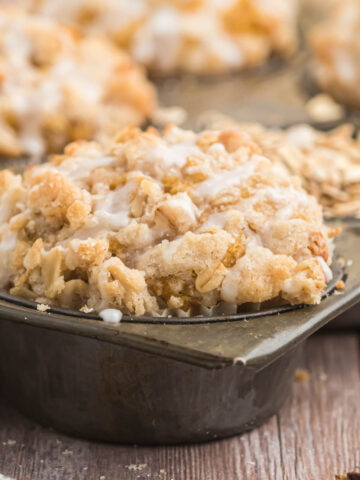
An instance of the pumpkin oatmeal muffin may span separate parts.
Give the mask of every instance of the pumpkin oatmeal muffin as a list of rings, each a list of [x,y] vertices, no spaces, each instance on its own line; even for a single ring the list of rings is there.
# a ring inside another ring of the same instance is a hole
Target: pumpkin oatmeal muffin
[[[336,2],[327,20],[313,28],[309,36],[309,40],[314,59],[314,71],[316,79],[322,89],[328,92],[336,99],[350,106],[360,109],[360,0],[344,0]]]
[[[0,8],[0,156],[18,156],[23,155],[40,156],[47,152],[61,151],[66,143],[72,140],[94,138],[103,142],[114,135],[114,125],[141,124],[154,109],[155,95],[152,85],[147,81],[144,73],[126,53],[117,48],[110,41],[92,36],[84,36],[72,27],[66,27],[46,18],[30,15],[16,9]]]
[[[208,128],[215,129],[231,128],[245,132],[261,147],[264,154],[274,163],[275,167],[292,175],[297,175],[302,181],[302,185],[308,193],[314,195],[322,206],[326,217],[337,217],[350,216],[360,218],[360,137],[354,137],[354,127],[349,124],[345,124],[331,131],[325,132],[317,130],[306,124],[294,126],[284,130],[276,129],[269,129],[254,123],[248,124],[240,123],[232,118],[215,113],[204,115],[203,125]]]
[[[132,126],[121,132],[112,146],[105,148],[94,142],[76,142],[67,146],[64,153],[41,165],[29,167],[22,177],[5,170],[0,173],[1,252],[0,286],[13,294],[48,305],[100,310],[114,307],[126,313],[159,315],[165,309],[189,312],[198,305],[210,308],[222,302],[234,305],[280,298],[292,304],[317,304],[331,276],[331,238],[338,233],[324,226],[321,207],[315,199],[303,190],[298,179],[274,167],[270,152],[265,155],[261,145],[244,130],[226,129],[196,133],[169,126],[161,136],[153,127],[144,132]]]
[[[18,0],[18,3],[23,4],[33,11],[56,18],[62,21],[75,24],[87,31],[107,34],[122,47],[127,48],[133,57],[153,71],[159,73],[169,73],[180,70],[202,73],[222,72],[261,64],[273,53],[286,56],[293,52],[296,45],[297,0],[210,0],[89,0]]]
[[[354,127],[346,124],[329,132],[321,132],[307,125],[300,125],[292,127],[284,131],[272,132],[268,135],[264,135],[261,128],[254,137],[263,139],[261,143],[265,151],[284,167],[290,174],[297,175],[301,178],[303,187],[311,194],[315,196],[323,207],[325,217],[341,217],[345,216],[360,217],[360,140],[353,138]]]

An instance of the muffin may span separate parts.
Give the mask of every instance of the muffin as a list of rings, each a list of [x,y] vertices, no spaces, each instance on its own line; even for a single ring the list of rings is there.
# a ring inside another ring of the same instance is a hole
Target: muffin
[[[169,0],[165,1],[155,0],[104,0],[67,0],[60,2],[56,0],[17,0],[31,10],[81,27],[85,31],[105,33],[130,52],[133,58],[147,66],[153,72],[164,74],[180,70],[205,74],[228,71],[261,64],[273,53],[286,56],[293,52],[296,45],[297,0],[278,0],[270,2],[259,0]]]
[[[263,134],[262,128],[256,127],[257,133],[254,137],[264,139],[261,143],[265,152],[272,156],[291,174],[298,175],[302,180],[302,185],[308,192],[316,197],[322,206],[326,217],[342,217],[347,216],[360,217],[360,142],[358,138],[353,138],[354,128],[350,125],[345,125],[328,132],[321,132],[307,125],[298,125],[283,131],[274,132],[270,131],[268,136]]]
[[[337,2],[325,21],[313,28],[309,35],[309,41],[313,56],[313,66],[315,78],[321,88],[329,93],[336,99],[343,103],[356,108],[360,108],[360,0],[344,0]]]
[[[142,68],[136,65],[130,57],[107,40],[90,35],[85,36],[72,27],[66,27],[44,17],[30,15],[16,9],[0,8],[0,155],[9,157],[28,156],[40,157],[47,152],[60,152],[69,141],[80,139],[94,139],[107,142],[116,132],[113,125],[141,124],[153,111],[156,101],[154,88],[146,78]]]
[[[218,114],[205,114],[203,123],[207,128],[216,129],[229,128],[238,129],[247,133],[254,141],[260,145],[264,154],[274,163],[275,167],[292,175],[296,175],[301,179],[303,188],[309,193],[315,196],[322,206],[326,217],[360,217],[360,138],[354,136],[354,126],[346,124],[327,132],[319,131],[306,124],[293,126],[287,129],[268,129],[256,123],[239,123],[235,119]]]
[[[41,165],[29,167],[22,177],[5,170],[0,173],[1,215],[1,256],[0,285],[15,295],[49,305],[98,310],[115,308],[132,315],[159,315],[169,312],[190,314],[199,306],[210,309],[218,305],[239,305],[277,299],[293,304],[318,304],[331,275],[331,238],[338,233],[324,226],[321,206],[301,188],[300,180],[277,168],[268,152],[244,130],[228,128],[197,133],[168,126],[162,134],[153,128],[143,131],[131,126],[121,132],[111,146],[106,148],[97,143],[80,141],[69,144],[64,153]]]

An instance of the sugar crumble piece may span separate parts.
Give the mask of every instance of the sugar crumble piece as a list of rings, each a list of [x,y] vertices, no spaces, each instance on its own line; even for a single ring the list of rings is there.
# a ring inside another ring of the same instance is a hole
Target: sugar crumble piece
[[[187,118],[187,114],[186,110],[181,107],[175,107],[168,107],[160,108],[156,109],[152,116],[152,120],[156,125],[160,126],[164,126],[170,123],[176,125],[180,125],[184,124]]]
[[[305,382],[309,380],[309,371],[304,369],[297,369],[295,372],[295,382]]]
[[[128,470],[135,471],[140,471],[146,468],[147,466],[147,464],[143,463],[145,464],[130,464],[125,466]]]
[[[89,307],[86,305],[84,305],[84,306],[80,308],[80,312],[81,311],[84,313],[90,313],[94,311],[94,309]]]
[[[36,307],[38,311],[45,312],[51,309],[51,307],[49,305],[45,304],[37,304],[37,307]]]
[[[9,439],[6,441],[2,442],[2,445],[7,446],[14,446],[17,442],[15,440]]]
[[[339,104],[329,95],[323,93],[317,95],[312,98],[307,102],[305,107],[308,114],[311,119],[316,122],[330,122],[340,120],[345,116],[345,109]]]
[[[73,451],[68,449],[64,449],[66,450],[62,451],[62,455],[66,456],[73,455]]]

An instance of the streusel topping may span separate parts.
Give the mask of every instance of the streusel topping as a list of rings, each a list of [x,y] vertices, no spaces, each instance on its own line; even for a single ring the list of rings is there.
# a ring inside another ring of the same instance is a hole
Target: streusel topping
[[[240,304],[281,298],[291,303],[318,303],[331,274],[329,240],[335,234],[324,226],[321,208],[315,199],[303,190],[298,179],[274,167],[260,145],[245,131],[229,129],[196,133],[169,126],[161,136],[153,127],[144,132],[132,126],[120,133],[112,146],[106,149],[95,143],[79,142],[68,145],[64,153],[41,165],[28,168],[22,177],[3,170],[0,175],[1,254],[0,285],[14,294],[43,303],[75,308],[116,308],[132,314],[157,314],[164,308],[188,310],[194,305],[213,306],[221,302]]]
[[[2,7],[0,13],[0,155],[10,156],[29,155],[40,156],[46,152],[60,152],[69,141],[80,139],[90,139],[105,140],[115,135],[114,124],[118,128],[131,123],[140,124],[152,113],[155,103],[155,93],[152,85],[148,82],[142,69],[135,64],[126,53],[117,48],[109,41],[93,36],[83,36],[74,28],[66,27],[46,18],[29,15],[15,9],[6,9]]]

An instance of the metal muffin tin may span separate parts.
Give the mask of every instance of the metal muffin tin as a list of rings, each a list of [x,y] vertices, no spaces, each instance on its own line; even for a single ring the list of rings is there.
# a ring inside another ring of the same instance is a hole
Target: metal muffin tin
[[[60,313],[39,312],[30,306],[15,304],[11,298],[0,300],[0,376],[4,393],[21,411],[43,424],[73,435],[89,439],[141,444],[181,443],[207,440],[237,434],[260,424],[277,411],[283,402],[291,385],[301,344],[310,335],[330,320],[355,304],[360,293],[360,254],[356,248],[360,231],[355,225],[345,225],[345,232],[338,240],[337,250],[346,258],[351,253],[352,264],[344,270],[336,260],[333,267],[334,277],[322,302],[318,306],[290,308],[278,312],[274,310],[209,318],[175,319],[162,319],[160,324],[148,318],[138,319],[125,318],[119,325],[110,325],[96,319],[76,316],[67,311]],[[340,296],[334,292],[335,281],[346,277],[346,288]]]
[[[118,325],[106,324],[93,315],[55,309],[49,312],[38,312],[31,302],[25,302],[5,294],[0,294],[0,383],[3,394],[24,413],[43,424],[73,435],[89,439],[140,444],[184,443],[208,440],[237,434],[261,424],[280,408],[290,388],[298,362],[298,354],[305,339],[334,318],[341,328],[354,321],[343,314],[357,303],[360,295],[360,222],[341,221],[344,231],[337,241],[337,253],[350,261],[344,269],[335,261],[333,265],[334,278],[321,304],[309,307],[265,307],[257,312],[240,312],[235,315],[189,318],[126,318]],[[243,121],[257,121],[269,126],[284,126],[309,121],[304,102],[314,92],[306,67],[306,55],[302,52],[287,62],[274,60],[264,67],[239,74],[210,77],[183,76],[156,80],[162,105],[179,105],[187,109],[189,117],[186,127],[195,128],[200,124],[203,111],[217,110]],[[335,290],[336,280],[346,279],[346,289],[340,293]],[[346,119],[360,125],[359,116],[349,111]],[[27,161],[5,163],[20,170]],[[334,124],[317,124],[321,128],[331,128]]]
[[[189,319],[169,318],[124,318],[120,325],[109,325],[92,316],[54,308],[50,313],[36,311],[32,303],[16,299],[4,293],[0,294],[0,382],[3,394],[24,413],[41,423],[72,435],[88,439],[140,444],[182,443],[208,440],[240,433],[261,424],[280,408],[289,391],[298,362],[298,352],[307,337],[334,318],[340,327],[354,325],[354,317],[345,317],[344,312],[357,303],[360,293],[360,255],[358,247],[360,222],[341,221],[345,231],[337,240],[337,253],[353,263],[344,270],[334,261],[334,280],[321,304],[313,307],[266,306],[260,311],[239,312],[235,315],[204,317],[199,316]],[[168,80],[159,88],[163,103],[176,104],[179,99],[193,107],[187,126],[194,127],[201,110],[210,106],[217,108],[216,102],[225,103],[218,95],[228,95],[228,108],[222,110],[229,114],[237,112],[240,119],[257,120],[269,125],[286,125],[279,118],[286,119],[288,124],[308,120],[298,115],[302,111],[284,97],[284,103],[275,109],[276,95],[282,89],[275,77],[271,88],[265,89],[265,76],[288,76],[281,63],[267,67],[270,71],[247,73],[244,77],[230,76],[227,81],[219,79],[196,79],[194,84],[173,89]],[[268,92],[268,108],[257,108],[253,101],[263,101],[254,94],[231,101],[246,83],[251,87],[253,75],[258,77],[258,92]],[[334,291],[334,285],[344,274],[347,278],[345,291],[339,295]],[[7,163],[19,171],[26,165],[25,161]],[[203,90],[204,82],[211,86]]]

